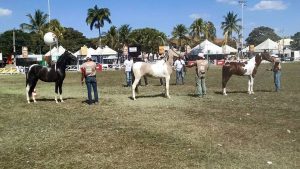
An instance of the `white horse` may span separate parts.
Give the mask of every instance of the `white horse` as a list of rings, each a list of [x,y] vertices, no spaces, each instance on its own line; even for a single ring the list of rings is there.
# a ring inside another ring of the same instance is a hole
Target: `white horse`
[[[167,98],[170,98],[169,91],[169,85],[170,77],[172,73],[173,58],[173,54],[169,52],[168,51],[169,55],[168,58],[163,59],[156,62],[157,63],[152,63],[138,62],[134,63],[132,68],[133,74],[135,79],[132,85],[132,96],[133,100],[136,100],[135,93],[136,92],[138,92],[138,83],[143,76],[150,76],[160,78],[165,78],[165,89]]]

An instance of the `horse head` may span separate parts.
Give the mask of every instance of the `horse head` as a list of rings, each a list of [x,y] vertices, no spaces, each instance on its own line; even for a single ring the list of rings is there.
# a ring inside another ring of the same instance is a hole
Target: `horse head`
[[[270,62],[273,62],[273,60],[270,54],[266,52],[264,52],[260,54],[262,59]]]
[[[77,63],[77,59],[74,55],[67,51],[65,51],[59,58],[57,61],[58,64],[69,65],[76,65]]]

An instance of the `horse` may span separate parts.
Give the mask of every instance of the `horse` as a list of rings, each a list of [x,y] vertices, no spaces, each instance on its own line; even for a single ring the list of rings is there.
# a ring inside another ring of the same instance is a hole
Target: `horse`
[[[77,63],[77,58],[67,51],[66,51],[58,58],[57,62],[53,64],[48,67],[39,65],[38,64],[34,64],[29,67],[28,73],[26,73],[26,90],[27,102],[30,103],[30,99],[32,96],[33,101],[36,102],[35,95],[32,94],[35,88],[38,81],[39,80],[41,80],[45,82],[55,82],[55,92],[56,94],[55,99],[56,103],[58,103],[57,98],[58,93],[60,96],[60,102],[64,102],[62,98],[62,87],[64,79],[66,75],[65,71],[66,67],[66,65],[73,65]]]
[[[160,78],[165,78],[165,89],[167,98],[170,98],[169,91],[169,85],[170,77],[172,73],[173,69],[172,70],[173,60],[173,54],[169,52],[168,51],[169,55],[168,57],[161,60],[154,62],[156,63],[139,62],[135,62],[132,67],[132,71],[134,76],[134,81],[132,85],[132,96],[133,100],[136,100],[135,93],[136,92],[138,92],[138,84],[142,76],[150,76]]]
[[[226,90],[226,85],[228,81],[232,75],[244,76],[248,76],[248,94],[254,94],[253,87],[254,82],[254,78],[257,72],[257,70],[262,60],[266,60],[267,61],[272,62],[272,58],[271,58],[270,54],[265,52],[266,53],[262,53],[256,54],[256,56],[251,58],[249,61],[243,62],[227,62],[223,65],[222,70],[222,81],[223,95],[227,95]]]

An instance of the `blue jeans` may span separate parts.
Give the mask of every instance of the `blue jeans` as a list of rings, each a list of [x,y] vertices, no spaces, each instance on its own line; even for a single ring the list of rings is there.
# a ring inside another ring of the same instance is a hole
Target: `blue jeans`
[[[97,83],[96,76],[87,76],[86,79],[85,79],[88,92],[88,103],[90,104],[94,102],[98,102],[98,98]],[[92,89],[93,87],[94,97],[94,101],[92,98]]]
[[[274,78],[275,90],[276,92],[280,90],[281,86],[281,71],[280,70],[275,72],[274,73]]]
[[[176,70],[176,85],[178,85],[181,80],[181,84],[184,84],[184,73],[182,69],[181,70],[177,71],[179,70]]]
[[[132,84],[132,72],[130,71],[126,71],[125,74],[126,74],[126,78],[127,86],[131,86]]]
[[[196,90],[195,94],[200,97],[205,96],[206,94],[206,88],[205,77],[200,77],[196,76]]]

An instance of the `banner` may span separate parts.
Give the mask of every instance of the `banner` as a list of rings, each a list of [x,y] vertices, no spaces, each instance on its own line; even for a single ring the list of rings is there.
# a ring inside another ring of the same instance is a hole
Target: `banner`
[[[2,55],[2,53],[0,53],[0,60],[3,60]]]
[[[23,46],[22,49],[22,56],[25,58],[29,57],[28,56],[28,48],[25,46]]]
[[[254,45],[250,45],[249,48],[249,52],[254,52]]]
[[[87,50],[88,50],[86,46],[82,46],[84,47],[81,47],[80,52],[81,55],[87,55]]]

